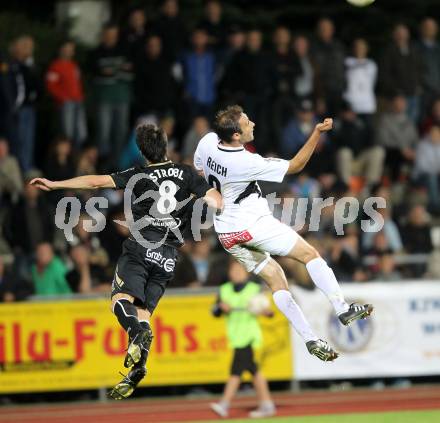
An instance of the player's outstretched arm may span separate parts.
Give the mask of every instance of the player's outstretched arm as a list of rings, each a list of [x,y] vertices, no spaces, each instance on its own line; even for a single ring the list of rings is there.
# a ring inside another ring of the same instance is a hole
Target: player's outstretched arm
[[[111,188],[115,188],[115,184],[113,178],[109,175],[86,175],[60,181],[53,181],[43,178],[35,178],[30,181],[30,184],[44,191],[49,191],[61,189],[88,189]]]
[[[320,136],[322,132],[326,132],[332,129],[333,124],[333,120],[330,118],[326,118],[323,122],[316,125],[312,133],[309,138],[304,145],[294,157],[290,161],[288,170],[286,174],[292,174],[300,172],[305,166],[310,159],[319,141]]]
[[[224,206],[223,199],[220,193],[214,188],[208,190],[203,198],[204,200],[209,206],[214,208],[218,210],[222,210]]]

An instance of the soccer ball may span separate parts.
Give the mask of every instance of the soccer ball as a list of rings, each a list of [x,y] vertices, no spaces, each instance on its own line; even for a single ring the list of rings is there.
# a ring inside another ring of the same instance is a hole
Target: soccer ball
[[[346,0],[348,3],[354,6],[360,7],[364,7],[369,5],[373,3],[376,0]]]
[[[270,300],[264,294],[260,293],[251,298],[248,304],[248,311],[256,315],[262,313],[262,312],[270,307]]]

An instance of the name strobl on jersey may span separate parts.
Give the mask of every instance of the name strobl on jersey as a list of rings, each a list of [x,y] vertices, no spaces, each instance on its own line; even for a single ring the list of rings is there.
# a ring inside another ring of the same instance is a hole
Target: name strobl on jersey
[[[148,174],[149,177],[155,182],[156,182],[160,179],[170,177],[174,177],[180,180],[183,180],[183,170],[176,168],[171,167],[167,169],[156,169],[152,172]]]

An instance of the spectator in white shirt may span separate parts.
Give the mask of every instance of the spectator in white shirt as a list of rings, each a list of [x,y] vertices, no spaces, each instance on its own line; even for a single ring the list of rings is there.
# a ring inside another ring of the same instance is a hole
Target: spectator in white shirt
[[[356,38],[353,43],[353,55],[345,58],[346,76],[346,89],[344,93],[345,100],[350,104],[351,108],[367,125],[370,129],[372,126],[372,117],[376,111],[376,96],[374,91],[377,78],[377,64],[371,59],[367,57],[369,48],[368,44],[364,38]]]

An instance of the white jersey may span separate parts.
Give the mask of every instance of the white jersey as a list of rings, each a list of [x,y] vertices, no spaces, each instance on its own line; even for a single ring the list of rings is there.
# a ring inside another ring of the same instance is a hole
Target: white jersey
[[[264,181],[281,182],[289,168],[289,161],[273,158],[264,158],[257,154],[250,153],[242,147],[230,147],[220,144],[216,133],[212,132],[207,134],[200,140],[194,156],[194,165],[197,170],[203,171],[205,178],[210,185],[221,192],[224,202],[224,211],[219,215],[214,217],[214,225],[217,233],[226,233],[243,231],[247,229],[260,218],[271,214],[267,201],[262,196],[257,181],[260,180]]]

